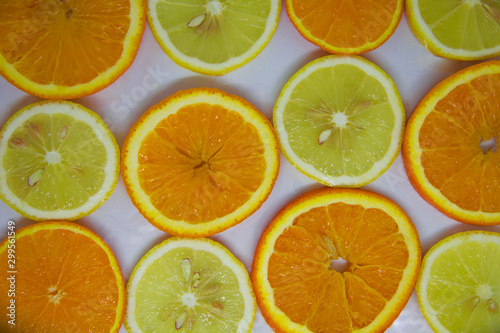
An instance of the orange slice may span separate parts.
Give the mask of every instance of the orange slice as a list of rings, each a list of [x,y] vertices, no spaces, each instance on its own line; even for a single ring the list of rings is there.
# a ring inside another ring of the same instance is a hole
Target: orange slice
[[[136,56],[145,26],[145,5],[142,0],[114,0],[110,1],[92,0],[57,0],[37,1],[33,0],[19,1],[0,0],[0,73],[5,79],[18,88],[30,94],[49,99],[71,99],[92,94],[108,86],[127,70]]]
[[[252,278],[259,307],[268,324],[277,332],[382,332],[389,327],[402,310],[411,295],[418,273],[421,255],[419,238],[416,230],[409,218],[400,207],[388,199],[368,191],[345,189],[319,189],[305,194],[290,203],[280,211],[264,232],[258,244],[253,263]]]
[[[403,143],[403,158],[409,179],[419,194],[439,210],[450,217],[465,223],[487,225],[500,224],[500,153],[499,149],[500,127],[500,61],[490,61],[467,68],[442,81],[427,94],[417,106],[408,122]]]
[[[208,236],[222,231],[237,224],[257,210],[270,194],[278,174],[279,164],[279,150],[276,136],[268,120],[248,102],[239,97],[214,89],[201,88],[178,92],[148,110],[130,130],[122,150],[122,174],[127,191],[136,207],[156,227],[172,234],[188,237]]]
[[[0,299],[0,305],[5,311],[14,299],[15,326],[11,326],[8,321],[13,317],[6,317],[0,321],[0,332],[118,332],[122,323],[125,307],[125,289],[123,277],[119,265],[110,248],[98,235],[84,227],[66,222],[45,222],[28,226],[16,231],[10,225],[9,234],[15,233],[15,237],[7,237],[0,245],[0,289],[3,295]],[[7,296],[9,290],[13,291]]]
[[[375,49],[384,43],[395,31],[402,16],[404,5],[404,0],[361,1],[351,0],[331,0],[327,1],[321,0],[285,0],[287,14],[295,27],[304,38],[327,51],[340,54],[360,54]]]

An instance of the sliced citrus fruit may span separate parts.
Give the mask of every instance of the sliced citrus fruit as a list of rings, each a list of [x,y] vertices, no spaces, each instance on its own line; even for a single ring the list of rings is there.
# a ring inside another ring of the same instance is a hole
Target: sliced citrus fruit
[[[446,333],[459,332],[468,333],[477,332],[492,333],[500,331],[500,315],[499,311],[500,295],[500,234],[486,231],[471,231],[460,233],[447,237],[432,247],[426,254],[422,262],[422,268],[416,286],[417,296],[420,308],[425,318],[436,333]]]
[[[408,122],[403,145],[403,158],[409,179],[419,194],[443,213],[459,221],[474,224],[500,224],[500,153],[499,149],[500,127],[500,61],[491,61],[467,68],[442,81],[427,94],[417,106]]]
[[[4,312],[10,305],[14,316],[0,321],[0,331],[21,333],[32,332],[118,332],[121,326],[125,309],[125,285],[119,265],[111,249],[97,234],[79,225],[66,222],[45,222],[36,224],[14,231],[16,237],[6,238],[0,245],[0,289],[3,295],[0,299],[0,304]],[[10,325],[8,321],[13,320],[14,325]],[[7,297],[9,289],[12,293]]]
[[[92,0],[61,0],[39,1],[32,0],[20,1],[0,0],[0,74],[8,81],[18,88],[30,94],[49,99],[71,99],[92,94],[108,86],[127,70],[136,56],[145,26],[145,5],[142,0],[114,0],[110,1]]]
[[[16,113],[9,119],[0,132],[0,198],[11,207],[25,217],[35,220],[74,220],[89,214],[99,207],[112,193],[117,183],[119,172],[119,148],[113,136],[98,115],[78,104],[66,101],[44,101],[27,106]]]
[[[395,85],[386,73],[372,63],[359,57],[339,56],[328,56],[313,61],[297,72],[288,82],[283,89],[274,108],[274,124],[283,153],[290,163],[307,176],[328,186],[358,187],[371,182],[381,175],[394,161],[400,150],[405,120],[405,114],[401,99]]]
[[[163,49],[178,65],[199,73],[211,75],[223,75],[244,65],[257,56],[265,47],[272,37],[277,27],[280,13],[281,0],[249,0],[245,1],[231,0],[192,0],[188,2],[179,0],[148,0],[148,8],[147,15],[150,26],[156,39]]]
[[[148,110],[130,130],[122,150],[122,170],[125,186],[134,204],[149,221],[158,228],[175,235],[190,237],[208,236],[222,231],[239,223],[258,209],[269,195],[277,177],[279,168],[279,149],[274,131],[268,120],[248,102],[239,97],[214,89],[200,88],[178,92]]]
[[[445,58],[463,60],[474,60],[490,58],[500,54],[500,2],[493,0],[443,0],[439,1],[431,0],[406,0],[406,13],[410,28],[420,42],[434,54]]]
[[[400,207],[388,199],[371,192],[359,190],[326,188],[309,192],[294,200],[279,212],[264,232],[257,246],[252,269],[252,279],[260,310],[269,325],[277,332],[384,332],[398,316],[410,297],[417,277],[421,255],[419,238],[416,230],[409,218]]]
[[[295,27],[304,38],[327,51],[339,54],[360,54],[375,49],[384,43],[395,31],[401,19],[405,0],[360,1],[352,0],[345,1],[341,0],[326,1],[322,0],[284,0],[288,16]]]
[[[128,305],[124,323],[128,333],[170,332],[216,333],[223,332],[251,332],[257,307],[249,276],[243,264],[232,255],[230,251],[220,244],[209,239],[186,239],[173,237],[156,246],[143,257],[133,271],[127,286]]]

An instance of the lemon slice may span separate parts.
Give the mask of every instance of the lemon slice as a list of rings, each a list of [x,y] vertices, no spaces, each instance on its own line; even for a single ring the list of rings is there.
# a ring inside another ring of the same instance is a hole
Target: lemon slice
[[[225,247],[214,241],[207,239],[187,239],[173,237],[156,246],[143,257],[133,271],[127,286],[128,304],[124,323],[128,333],[170,332],[216,333],[223,332],[251,332],[256,311],[256,303],[249,276],[244,266]]]
[[[73,220],[89,214],[100,206],[112,193],[117,183],[119,171],[119,149],[113,136],[98,115],[78,104],[65,101],[44,101],[27,106],[12,116],[4,126],[0,134],[0,198],[23,216],[35,220],[62,219]]]
[[[424,257],[416,288],[419,305],[424,316],[434,331],[439,333],[456,332],[484,332],[492,333],[500,331],[500,314],[499,310],[500,296],[500,234],[486,231],[470,231],[453,235],[444,239],[432,247]]]
[[[492,0],[443,0],[439,1],[431,0],[406,0],[406,10],[409,26],[419,41],[434,54],[446,58],[462,60],[474,60],[490,58],[500,54],[500,2]]]
[[[284,87],[274,109],[274,122],[282,151],[291,164],[310,178],[329,186],[359,187],[373,181],[387,169],[397,156],[400,150],[405,119],[404,109],[396,86],[387,74],[374,64],[360,57],[336,56],[328,56],[316,60],[308,64],[293,76]]]
[[[188,2],[177,0],[149,0],[147,14],[148,20],[155,37],[166,53],[179,65],[199,73],[213,75],[222,75],[242,66],[257,56],[268,43],[277,27],[280,13],[281,1],[277,0],[250,0],[246,1],[226,0],[192,0]]]

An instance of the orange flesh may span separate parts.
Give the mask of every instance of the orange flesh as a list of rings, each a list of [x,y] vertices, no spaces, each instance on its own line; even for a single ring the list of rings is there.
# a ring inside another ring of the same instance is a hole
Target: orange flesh
[[[38,231],[34,234],[26,235],[17,239],[15,245],[16,262],[15,287],[16,321],[15,332],[66,332],[78,330],[84,332],[110,332],[117,319],[117,309],[119,297],[119,288],[116,281],[116,277],[110,265],[110,261],[105,251],[93,241],[87,237],[69,230],[55,229]],[[11,275],[7,266],[7,250],[0,254],[1,265],[0,278],[0,290],[5,293],[9,288],[7,277]],[[10,300],[5,296],[0,298],[0,304],[5,310]],[[6,319],[0,323],[0,331],[9,332]]]
[[[274,300],[277,306],[293,321],[305,326],[313,332],[350,332],[364,327],[371,323],[382,310],[397,290],[409,258],[409,252],[396,222],[386,213],[377,209],[367,209],[361,206],[342,203],[335,203],[325,207],[314,208],[298,216],[290,227],[283,232],[276,241],[274,251],[269,260],[268,274],[269,282],[274,291]],[[343,274],[331,268],[331,260],[345,259],[350,264]]]
[[[228,215],[246,202],[259,187],[263,181],[266,168],[263,144],[255,126],[245,121],[240,114],[217,105],[201,104],[202,103],[183,107],[176,113],[169,116],[158,124],[155,129],[144,138],[139,151],[139,163],[138,174],[141,187],[150,198],[152,204],[167,217],[174,220],[181,220],[194,224],[206,222]]]
[[[398,0],[373,0],[369,1],[343,0],[292,0],[292,7],[295,14],[301,22],[305,29],[309,31],[313,36],[332,46],[343,48],[355,48],[375,41],[381,37],[388,29],[393,19],[398,5]]]
[[[438,189],[449,200],[463,209],[472,211],[495,212],[500,212],[500,151],[499,147],[500,129],[500,74],[479,76],[468,84],[461,84],[454,89],[436,105],[435,109],[428,114],[422,125],[419,135],[419,144],[422,149],[421,163],[427,178],[432,186]],[[480,144],[495,139],[494,147],[484,153]]]
[[[129,28],[130,22],[129,14],[130,10],[129,0],[104,1],[100,0],[52,0],[42,1],[30,0],[22,1],[0,0],[0,52],[7,62],[15,67],[17,71],[31,80],[39,84],[54,84],[64,86],[73,86],[78,84],[87,83],[114,65],[122,55],[124,38]]]

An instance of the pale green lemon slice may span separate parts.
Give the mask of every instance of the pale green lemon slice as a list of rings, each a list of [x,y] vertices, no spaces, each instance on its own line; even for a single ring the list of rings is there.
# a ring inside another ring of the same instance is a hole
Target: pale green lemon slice
[[[127,288],[128,304],[124,323],[129,333],[184,332],[200,333],[251,332],[256,311],[256,302],[248,273],[243,265],[222,245],[209,239],[187,239],[173,237],[156,246],[143,257],[135,268],[129,280]]]
[[[428,251],[423,260],[416,288],[419,305],[424,316],[435,332],[442,333],[460,332],[465,333],[479,332],[484,333],[495,333],[500,331],[500,234],[486,231],[470,231],[456,234],[446,238],[435,245]]]
[[[367,184],[379,177],[391,164],[398,155],[400,150],[405,119],[404,109],[396,86],[387,74],[374,64],[360,57],[336,56],[328,56],[316,60],[308,64],[293,76],[284,87],[274,109],[274,122],[282,151],[292,165],[309,177],[328,186],[357,187]]]
[[[119,149],[113,136],[103,121],[93,112],[76,103],[64,101],[44,101],[27,106],[16,113],[9,119],[0,132],[0,198],[23,216],[35,220],[73,220],[89,214],[100,206],[112,193],[117,183],[119,171]]]
[[[148,21],[157,40],[167,54],[179,65],[199,73],[213,75],[220,75],[225,74],[245,64],[257,56],[268,43],[277,27],[281,5],[281,0],[192,0],[188,1],[176,0],[149,0],[147,13]]]
[[[500,54],[500,2],[496,0],[406,0],[406,12],[410,28],[421,43],[433,53],[442,57],[461,60],[473,60],[490,58]]]

